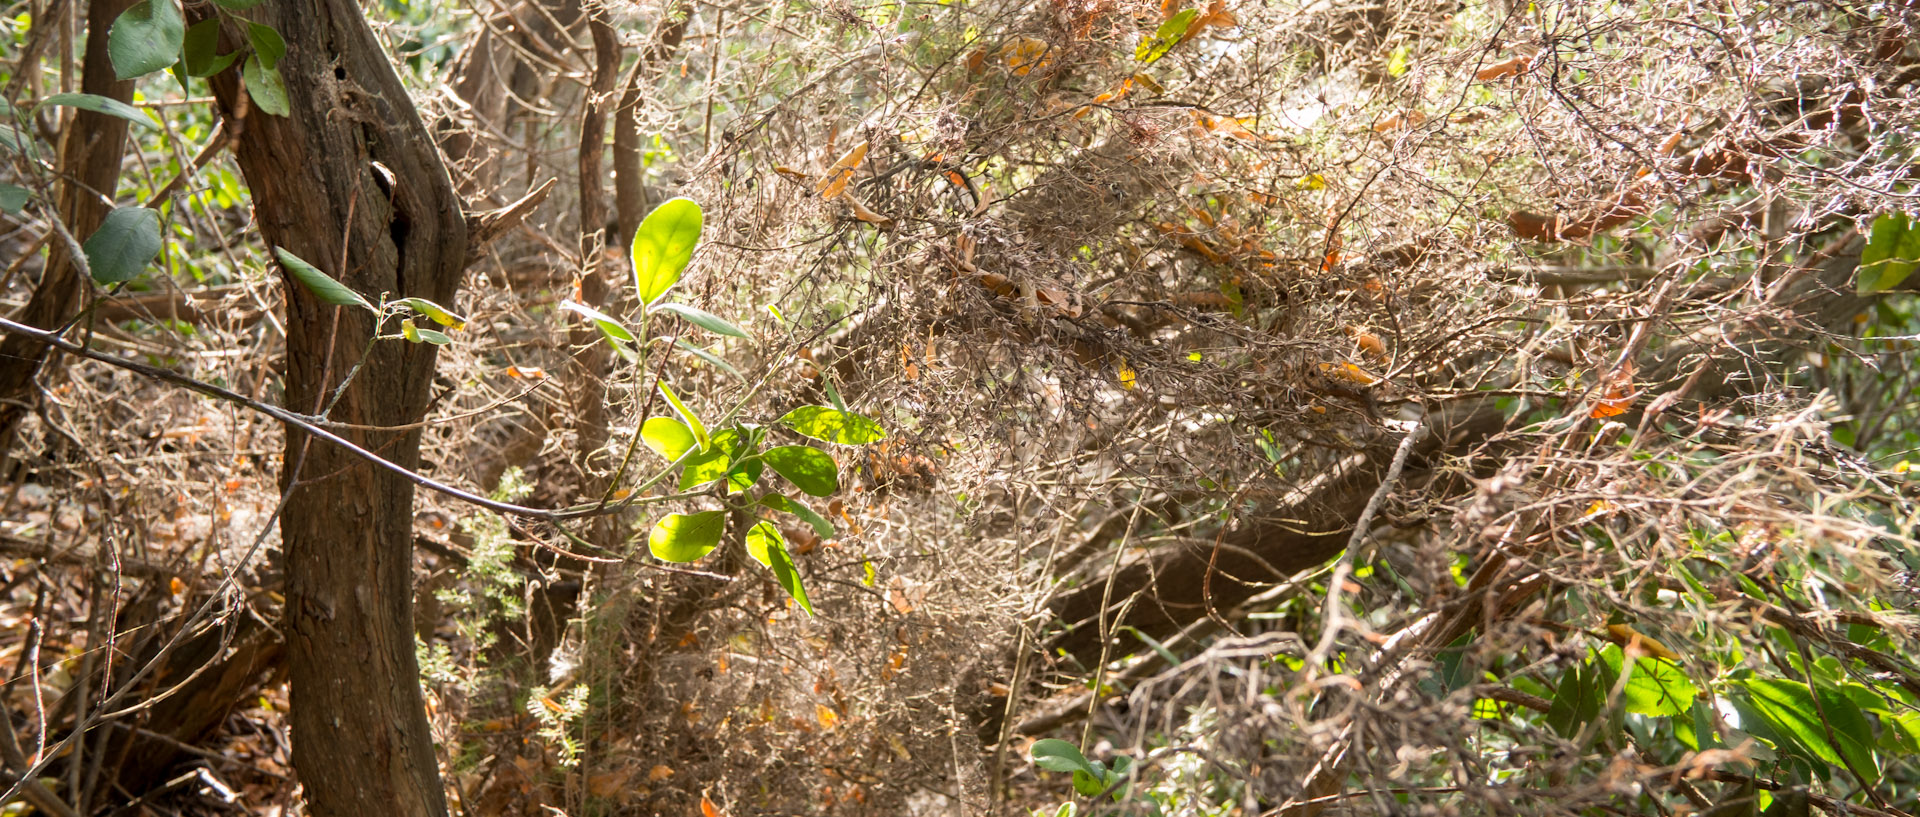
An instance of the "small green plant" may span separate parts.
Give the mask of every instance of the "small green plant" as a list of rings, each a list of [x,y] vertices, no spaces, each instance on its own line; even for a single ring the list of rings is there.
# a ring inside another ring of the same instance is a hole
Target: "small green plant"
[[[1034,742],[1030,750],[1034,763],[1041,768],[1051,771],[1071,773],[1075,790],[1083,796],[1096,797],[1108,792],[1115,802],[1123,802],[1127,795],[1127,787],[1123,784],[1132,765],[1132,758],[1123,755],[1114,757],[1110,766],[1105,762],[1088,759],[1072,742],[1056,739],[1044,739]]]
[[[589,690],[583,686],[576,686],[557,694],[543,685],[532,688],[526,703],[526,709],[539,725],[538,735],[556,748],[557,763],[564,767],[573,767],[579,762],[581,746],[571,733],[572,728],[587,711]]]
[[[684,493],[709,488],[708,496],[723,508],[667,515],[656,521],[648,536],[649,553],[666,562],[692,562],[715,550],[727,532],[729,519],[741,520],[736,530],[749,556],[771,570],[778,582],[806,612],[814,612],[778,526],[760,518],[763,513],[786,513],[806,523],[822,538],[835,534],[834,526],[804,503],[799,496],[826,497],[839,491],[838,464],[825,450],[805,444],[766,446],[771,427],[727,417],[710,427],[667,382],[659,379],[655,389],[673,415],[646,418],[635,440],[668,462],[656,481],[680,469],[678,489]],[[563,303],[563,308],[589,319],[613,348],[645,373],[648,318],[665,313],[717,335],[750,339],[748,334],[719,316],[666,299],[688,265],[699,242],[704,217],[697,203],[678,197],[655,208],[636,232],[631,249],[637,295],[643,306],[637,333],[615,318],[578,302]],[[840,407],[802,405],[773,423],[808,439],[832,445],[857,446],[884,440],[887,433],[876,421]],[[797,490],[795,494],[762,486],[761,480],[769,468]],[[635,449],[631,443],[614,482],[624,475]]]

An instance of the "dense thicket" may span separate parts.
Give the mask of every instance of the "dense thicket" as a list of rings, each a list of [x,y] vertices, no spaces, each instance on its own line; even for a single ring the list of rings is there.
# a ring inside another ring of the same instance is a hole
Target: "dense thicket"
[[[182,40],[128,71],[175,4],[25,0],[0,17],[3,295],[0,539],[8,723],[0,757],[16,795],[44,813],[298,809],[355,814],[355,795],[421,814],[1049,813],[1282,814],[1908,814],[1920,809],[1920,681],[1915,632],[1913,279],[1920,255],[1911,172],[1920,58],[1908,4],[1150,2],[732,3],[185,3]],[[668,300],[702,312],[648,310],[628,251],[648,212],[677,196],[705,211],[700,245]],[[699,418],[736,435],[703,480],[679,478],[648,418]],[[822,495],[736,446],[755,438],[831,451],[837,483]],[[720,548],[693,562],[662,562],[662,518],[705,511],[725,532]],[[376,303],[418,295],[465,318],[339,307],[275,247]],[[812,434],[788,412],[809,405],[873,418],[887,439]],[[151,206],[157,262],[125,261],[125,230]],[[330,434],[414,472],[382,471]]]

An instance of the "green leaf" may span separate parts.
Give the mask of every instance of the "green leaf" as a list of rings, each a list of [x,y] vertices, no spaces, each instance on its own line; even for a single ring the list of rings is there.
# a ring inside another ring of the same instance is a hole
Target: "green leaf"
[[[1546,717],[1547,724],[1562,738],[1571,739],[1599,715],[1606,691],[1596,689],[1592,672],[1581,666],[1574,666],[1564,672],[1556,690]]]
[[[243,76],[250,98],[256,107],[268,114],[284,117],[290,113],[290,105],[283,79],[277,69],[263,67],[257,57],[249,56],[243,66]]]
[[[708,511],[690,514],[669,514],[658,521],[649,535],[649,549],[654,556],[664,561],[682,563],[696,561],[709,553],[717,546],[724,531],[726,518],[726,511]]]
[[[72,107],[119,118],[132,122],[150,126],[154,123],[151,118],[134,106],[112,98],[93,94],[77,93],[64,93],[49,97],[40,103],[40,107],[51,106]]]
[[[1678,665],[1670,661],[1643,656],[1636,660],[1623,692],[1625,711],[1636,714],[1660,717],[1676,715],[1691,707],[1698,690]],[[1610,644],[1601,653],[1601,657],[1616,676],[1623,672],[1623,655],[1620,646]]]
[[[453,340],[448,336],[435,330],[419,329],[411,318],[405,318],[401,323],[403,337],[410,342],[419,343],[424,342],[436,345],[449,345]]]
[[[108,35],[108,49],[117,77],[122,80],[132,79],[165,69],[177,61],[182,51],[186,25],[174,0],[143,0],[124,11],[111,25]]]
[[[742,338],[751,338],[747,333],[723,319],[711,313],[686,305],[675,303],[659,303],[649,309],[650,314],[665,312],[675,314],[700,327],[718,334]]]
[[[415,297],[408,297],[396,302],[406,306],[426,316],[437,323],[455,330],[463,328],[467,319],[452,312],[427,299]]]
[[[699,204],[680,196],[665,202],[650,213],[636,231],[631,247],[631,258],[635,273],[637,290],[642,304],[651,305],[666,293],[679,279],[690,260],[699,239],[703,224],[703,214]]]
[[[0,211],[9,214],[18,214],[23,208],[30,195],[30,191],[26,188],[10,184],[0,183]]]
[[[217,55],[220,21],[219,17],[212,17],[188,27],[185,34],[182,57],[185,70],[188,75],[201,78],[213,76],[228,68],[239,56],[239,51]]]
[[[283,268],[309,291],[324,302],[340,306],[357,306],[372,312],[377,310],[363,297],[305,261],[283,249],[276,247],[274,251]]]
[[[761,504],[767,507],[792,514],[811,526],[816,535],[825,538],[833,536],[837,531],[830,522],[809,507],[799,501],[780,494],[769,494],[761,499]]]
[[[1864,296],[1889,290],[1900,285],[1920,266],[1920,232],[1906,214],[1898,212],[1879,215],[1871,226],[1867,246],[1863,249],[1857,272],[1856,286],[1858,294]]]
[[[107,215],[100,228],[84,242],[83,247],[93,279],[102,284],[120,283],[134,279],[157,257],[162,247],[159,212],[145,207],[117,207]]]
[[[784,539],[775,526],[765,521],[760,521],[749,530],[746,537],[746,547],[750,556],[770,568],[779,583],[809,616],[815,612],[808,598],[798,573],[785,546]]]
[[[675,346],[728,373],[739,379],[745,380],[744,375],[736,368],[707,350],[689,343],[683,337],[675,337]]]
[[[684,491],[724,478],[728,481],[730,492],[738,493],[752,487],[764,472],[764,463],[757,459],[743,461],[752,450],[752,442],[738,427],[725,429],[711,436],[711,448],[687,455],[679,487]]]
[[[1818,702],[1805,684],[1781,679],[1750,679],[1738,684],[1754,711],[1764,718],[1768,726],[1799,743],[1817,759],[1836,766],[1849,766],[1872,783],[1878,776],[1871,728],[1857,705],[1843,694],[1823,686],[1818,693]]]
[[[14,152],[33,157],[35,153],[31,139],[15,127],[5,124],[0,124],[0,145]]]
[[[667,383],[663,380],[658,382],[659,390],[692,433],[703,452],[710,449],[712,442],[707,428],[700,420],[678,397]]]
[[[697,448],[698,442],[684,423],[670,417],[652,417],[643,423],[641,433],[643,441],[647,447],[670,462],[678,462],[687,452]]]
[[[830,496],[838,491],[837,464],[830,455],[816,449],[804,446],[780,446],[768,450],[760,456],[771,468],[806,493],[818,497]]]
[[[632,332],[616,319],[578,302],[572,301],[565,301],[560,304],[562,309],[574,312],[590,320],[600,331],[608,344],[624,358],[631,360],[636,359],[636,354],[630,344],[636,343],[636,339]]]
[[[249,43],[265,69],[277,71],[278,62],[285,56],[287,49],[284,40],[276,30],[269,26],[248,21],[247,28],[247,35]]]
[[[1089,797],[1097,796],[1107,788],[1104,774],[1096,774],[1075,770],[1072,776],[1073,787],[1079,794]]]
[[[857,445],[870,443],[885,439],[887,435],[884,429],[875,421],[858,414],[824,406],[804,406],[791,411],[777,421],[810,438],[846,445]]]
[[[1043,739],[1034,742],[1030,748],[1030,753],[1036,766],[1050,771],[1061,772],[1080,772],[1099,777],[1102,770],[1094,766],[1074,744],[1061,739]]]
[[[1178,13],[1161,24],[1153,35],[1142,40],[1136,49],[1136,59],[1148,64],[1155,62],[1162,57],[1181,41],[1189,28],[1198,15],[1198,9],[1188,9]]]

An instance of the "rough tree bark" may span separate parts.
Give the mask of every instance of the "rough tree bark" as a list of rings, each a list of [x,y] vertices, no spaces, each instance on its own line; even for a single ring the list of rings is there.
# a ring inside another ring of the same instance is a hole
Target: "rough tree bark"
[[[277,118],[250,107],[236,72],[223,73],[211,84],[237,140],[236,154],[253,196],[257,221],[268,243],[297,255],[369,298],[419,295],[452,308],[467,256],[468,232],[459,198],[432,139],[360,10],[351,0],[283,0],[253,9],[253,18],[280,31],[288,46],[280,66],[292,112]],[[287,580],[285,623],[290,660],[294,761],[314,815],[445,815],[446,806],[420,688],[412,625],[411,537],[413,486],[405,480],[289,429],[281,482],[291,495],[281,521]],[[360,310],[330,306],[289,280],[286,403],[291,408],[369,427],[404,426],[424,416],[435,360],[433,346],[393,341],[368,342],[374,323]],[[343,431],[354,442],[406,467],[418,465],[420,431]],[[229,27],[228,43],[245,42]]]

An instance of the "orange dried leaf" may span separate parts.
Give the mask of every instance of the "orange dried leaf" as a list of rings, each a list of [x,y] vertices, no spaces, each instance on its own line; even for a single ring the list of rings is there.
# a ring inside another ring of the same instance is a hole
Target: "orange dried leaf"
[[[1416,127],[1426,121],[1427,117],[1423,112],[1416,110],[1411,110],[1390,116],[1376,123],[1371,130],[1377,133],[1386,133],[1398,129]]]
[[[832,729],[836,727],[839,721],[839,716],[833,709],[823,704],[816,704],[816,718],[820,725],[824,729]]]
[[[1360,367],[1349,362],[1334,363],[1328,362],[1320,362],[1317,366],[1318,371],[1323,375],[1336,379],[1364,385],[1369,385],[1378,382],[1379,378],[1369,373]]]
[[[1357,328],[1351,329],[1357,347],[1363,352],[1377,360],[1385,361],[1388,356],[1384,343],[1378,336]]]
[[[825,171],[822,179],[816,187],[816,191],[821,193],[822,198],[831,199],[844,188],[854,172],[865,158],[869,148],[869,143],[863,140],[848,151]]]
[[[1531,61],[1531,57],[1517,56],[1484,68],[1477,72],[1474,77],[1477,81],[1488,82],[1517,75],[1526,70]]]
[[[187,587],[184,581],[177,577],[172,577],[169,581],[169,590],[171,594],[177,596],[181,595],[186,591]]]
[[[663,764],[653,766],[648,774],[648,782],[657,782],[667,779],[675,774],[675,770]]]
[[[1636,650],[1650,656],[1677,662],[1681,660],[1680,656],[1655,639],[1637,631],[1632,626],[1625,624],[1609,624],[1606,628],[1609,640],[1621,645],[1624,650],[1632,651]]]
[[[855,216],[858,220],[875,225],[878,229],[889,230],[896,225],[892,218],[873,211],[866,206],[851,194],[845,194],[844,198],[851,206]]]
[[[701,812],[703,817],[720,817],[720,813],[709,797],[703,794],[701,798],[700,805]]]
[[[509,366],[505,373],[511,378],[518,379],[543,380],[547,376],[543,369],[536,367],[527,367]]]
[[[1037,69],[1044,69],[1052,63],[1052,47],[1047,41],[1032,37],[1022,36],[1013,38],[1000,48],[997,54],[1005,63],[1012,73],[1017,76],[1024,76]]]

